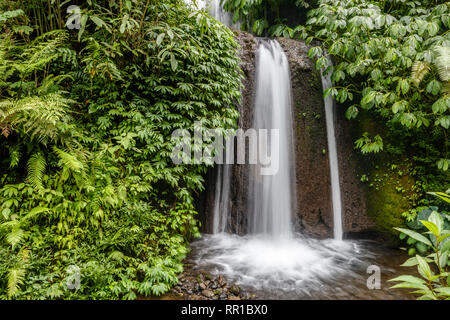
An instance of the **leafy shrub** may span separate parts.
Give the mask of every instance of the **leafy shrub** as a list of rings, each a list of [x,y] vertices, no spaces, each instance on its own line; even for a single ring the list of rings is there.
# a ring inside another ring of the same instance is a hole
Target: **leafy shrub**
[[[202,190],[207,164],[174,165],[170,157],[174,143],[170,134],[176,129],[191,129],[197,120],[206,128],[233,128],[238,114],[234,106],[240,97],[240,72],[236,53],[237,45],[230,30],[207,16],[204,12],[193,14],[182,1],[173,0],[120,2],[106,1],[89,1],[81,4],[81,30],[66,31],[56,30],[64,19],[56,13],[43,22],[40,10],[48,6],[47,1],[36,0],[32,3],[0,2],[0,41],[0,206],[0,298],[32,299],[108,299],[112,298],[135,299],[139,295],[159,295],[168,291],[177,281],[177,273],[182,271],[182,260],[188,251],[188,240],[199,235],[193,198]],[[66,285],[73,275],[74,270],[80,270],[80,288],[71,289]],[[27,25],[32,31],[25,33],[16,31]],[[39,10],[29,10],[38,5]]]
[[[426,226],[420,221],[427,221],[432,213],[438,214],[441,216],[443,223],[443,228],[446,230],[450,230],[450,216],[445,212],[439,212],[437,207],[429,207],[427,208],[422,208],[419,213],[413,216],[410,216],[407,218],[406,225],[412,230],[419,233],[423,233],[427,231]],[[399,237],[404,241],[404,238],[409,246],[408,255],[415,255],[416,249],[420,254],[424,254],[430,251],[433,248],[419,241],[418,241],[413,237],[408,236],[406,233],[400,233]],[[435,237],[431,234],[428,235],[430,241],[435,242]],[[450,239],[444,240],[449,241]]]
[[[419,220],[422,225],[428,230],[426,233],[422,234],[412,230],[400,228],[394,228],[407,235],[411,238],[431,248],[434,252],[424,257],[418,255],[407,260],[402,266],[409,267],[417,265],[418,271],[422,279],[411,275],[404,275],[388,280],[400,282],[390,288],[407,288],[418,289],[412,293],[420,294],[419,300],[425,300],[450,299],[450,273],[448,272],[450,267],[450,261],[448,258],[450,254],[450,230],[442,215],[438,214],[435,210],[430,213],[426,212],[422,213],[422,217],[428,216],[427,220]],[[446,194],[440,193],[435,194],[450,204],[450,197]],[[428,264],[433,263],[436,271]]]

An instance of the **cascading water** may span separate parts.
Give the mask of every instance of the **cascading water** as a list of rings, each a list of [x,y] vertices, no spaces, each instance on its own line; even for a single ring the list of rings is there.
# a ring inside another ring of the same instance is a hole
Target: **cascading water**
[[[226,233],[230,218],[230,207],[231,165],[219,165],[217,174],[213,229],[215,233],[211,235],[203,235],[202,239],[193,242],[190,262],[197,268],[224,275],[228,280],[257,293],[260,298],[304,299],[322,297],[331,298],[354,297],[357,291],[369,298],[379,293],[383,296],[382,290],[367,290],[367,266],[373,264],[378,265],[377,256],[364,242],[309,239],[293,231],[292,216],[295,211],[295,182],[293,163],[293,140],[289,70],[286,57],[278,42],[274,40],[260,40],[257,56],[254,113],[253,123],[254,129],[279,129],[279,162],[278,171],[273,175],[261,175],[259,170],[263,165],[250,165],[249,179],[248,210],[248,234],[244,236]],[[337,166],[336,147],[334,139],[328,149],[335,154],[333,159],[330,154],[330,161]],[[332,101],[326,101],[327,119],[333,119]],[[334,126],[330,126],[328,136],[334,138]],[[324,78],[324,89],[330,86],[329,78]],[[273,145],[269,144],[267,152],[273,157],[270,149],[274,150]],[[337,176],[337,171],[332,171],[334,183]]]
[[[267,150],[271,157],[272,161],[278,160],[278,173],[263,176],[260,172],[260,164],[250,165],[248,204],[249,230],[251,234],[263,234],[275,237],[292,237],[292,225],[293,205],[295,201],[295,180],[293,161],[292,118],[289,66],[286,55],[277,40],[260,40],[257,56],[257,65],[255,101],[254,108],[253,129],[267,129],[269,133],[274,129],[279,131],[278,149],[271,145],[271,137],[267,139]],[[275,150],[279,151],[277,155],[273,154]]]
[[[337,151],[335,131],[334,121],[334,101],[331,95],[329,95],[324,99],[326,122],[328,144],[329,162],[331,183],[333,214],[334,239],[339,240],[343,240],[342,218],[341,197]],[[322,76],[322,86],[324,91],[332,87],[331,72]],[[332,65],[331,58],[328,62]]]
[[[220,164],[217,169],[217,173],[215,191],[213,218],[213,234],[221,233],[226,231],[227,225],[231,210],[231,204],[229,195],[230,191],[231,183],[231,164]]]
[[[198,9],[206,9],[211,17],[230,27],[237,28],[235,29],[240,29],[240,21],[233,22],[233,15],[229,12],[225,11],[222,3],[221,5],[221,0],[185,0],[186,3],[194,5]]]
[[[206,0],[206,8],[207,8],[210,15],[217,20],[230,27],[237,28],[235,29],[240,29],[240,22],[238,21],[234,23],[233,20],[233,15],[229,12],[225,11],[222,4],[221,5],[221,0]]]
[[[318,242],[294,233],[292,219],[295,208],[295,185],[292,118],[291,88],[289,66],[287,58],[279,43],[275,40],[261,40],[257,52],[254,113],[253,118],[253,129],[266,129],[269,134],[273,128],[278,130],[279,139],[265,139],[269,144],[258,144],[258,148],[266,146],[266,150],[258,150],[258,155],[265,154],[278,163],[278,170],[272,174],[262,175],[260,168],[265,167],[261,163],[249,165],[248,222],[248,235],[242,237],[224,232],[230,217],[230,165],[219,165],[217,172],[214,213],[213,235],[205,235],[202,241],[194,242],[193,247],[196,253],[196,265],[212,265],[238,283],[258,289],[276,288],[282,291],[307,292],[312,287],[320,285],[321,279],[336,277],[348,272],[349,263],[353,263],[354,259],[346,256],[353,247],[352,243],[343,243],[336,245],[332,242]],[[273,144],[278,142],[278,148]],[[335,262],[340,261],[343,265]]]

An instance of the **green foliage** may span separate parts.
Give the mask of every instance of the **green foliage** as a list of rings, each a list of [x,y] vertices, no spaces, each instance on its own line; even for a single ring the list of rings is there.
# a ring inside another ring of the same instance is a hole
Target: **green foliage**
[[[298,0],[294,1],[278,0],[223,0],[225,10],[229,11],[233,13],[233,21],[240,21],[243,28],[247,28],[259,36],[265,34],[273,36],[283,36],[288,37],[293,35],[294,30],[285,24],[301,23],[305,17],[306,9],[316,5],[317,0]]]
[[[395,228],[404,234],[407,234],[410,238],[431,248],[435,252],[424,257],[418,255],[407,260],[402,266],[409,267],[417,265],[418,271],[422,278],[409,275],[404,275],[388,280],[400,282],[390,288],[406,288],[417,289],[413,293],[420,294],[419,300],[427,300],[450,299],[450,276],[449,272],[450,262],[448,259],[450,252],[450,231],[449,226],[450,216],[445,214],[441,215],[435,211],[432,211],[426,220],[421,218],[424,218],[427,213],[423,213],[419,220],[422,225],[426,228],[428,237],[415,231],[407,229]],[[438,272],[434,273],[429,263],[434,263]],[[450,202],[447,196],[441,196],[445,201]]]
[[[350,119],[355,118],[363,111],[377,114],[382,117],[388,126],[402,125],[404,131],[412,130],[418,133],[420,138],[433,145],[437,139],[444,142],[440,151],[444,162],[448,158],[446,131],[449,127],[448,80],[449,75],[448,62],[450,39],[448,34],[450,9],[448,3],[441,1],[425,1],[418,3],[411,1],[379,1],[371,2],[356,0],[351,1],[321,0],[318,8],[309,11],[306,26],[298,26],[294,34],[306,38],[309,43],[315,38],[321,41],[321,45],[310,49],[310,56],[316,58],[316,67],[332,73],[332,79],[338,86],[330,89],[333,95],[342,103],[351,101],[352,105],[347,109],[346,116]],[[365,135],[355,143],[361,147],[363,153],[378,152],[381,148],[379,143],[372,144]],[[328,66],[327,54],[335,58],[335,67]],[[443,164],[439,164],[440,169],[446,168]],[[358,100],[352,101],[354,96]]]
[[[378,135],[375,136],[373,140],[369,137],[367,132],[365,132],[361,138],[356,141],[355,142],[356,148],[361,149],[362,154],[371,153],[377,153],[382,150],[383,150],[383,143],[382,138]]]
[[[429,234],[426,241],[420,241],[414,236],[418,233],[425,233],[427,230],[427,225],[422,221],[427,221],[431,215],[440,215],[443,224],[443,228],[450,231],[450,217],[446,211],[439,211],[439,208],[435,206],[429,207],[419,207],[408,212],[403,213],[403,216],[406,217],[406,224],[410,229],[400,233],[399,238],[402,240],[406,240],[408,247],[408,253],[414,256],[417,250],[422,255],[432,250],[432,244],[435,244],[435,238],[433,234]],[[429,194],[434,195],[444,200],[444,202],[449,202],[447,194],[438,192],[430,192]],[[413,231],[413,237],[408,234]],[[400,231],[404,229],[397,229]]]
[[[188,240],[199,236],[194,200],[203,187],[206,164],[174,165],[170,157],[175,143],[170,136],[175,129],[192,130],[194,122],[200,121],[204,128],[235,128],[238,114],[234,107],[240,98],[240,72],[236,53],[237,45],[230,30],[202,13],[192,13],[182,1],[89,1],[81,4],[82,29],[62,32],[64,17],[58,16],[65,6],[55,9],[51,18],[40,15],[42,8],[48,8],[46,1],[35,0],[28,3],[13,3],[0,1],[0,127],[0,168],[0,297],[22,299],[108,299],[112,298],[135,299],[139,295],[159,295],[168,291],[177,281],[177,273],[182,271],[182,260],[188,251]],[[72,271],[75,265],[81,272],[80,288],[71,290],[66,285]],[[28,25],[36,31],[23,33],[13,31]]]

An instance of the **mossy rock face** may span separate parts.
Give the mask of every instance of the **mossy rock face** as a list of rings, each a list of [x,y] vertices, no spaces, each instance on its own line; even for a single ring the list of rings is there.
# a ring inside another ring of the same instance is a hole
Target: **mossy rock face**
[[[368,180],[365,184],[366,202],[367,215],[375,221],[376,225],[375,230],[383,234],[386,239],[390,244],[395,245],[399,244],[398,232],[393,229],[395,227],[405,227],[405,219],[401,214],[412,209],[419,195],[416,191],[415,180],[413,176],[413,165],[405,156],[397,155],[393,155],[386,152],[372,155],[359,155],[359,176],[366,175]],[[359,122],[354,128],[354,135],[357,136],[364,132],[369,132],[370,135],[381,132],[376,120],[365,117],[361,117]]]
[[[400,177],[395,173],[388,170],[379,170],[372,171],[370,175],[380,180],[371,185],[367,190],[367,214],[375,220],[376,224],[376,228],[378,231],[392,235],[392,240],[394,240],[394,227],[400,227],[405,225],[405,218],[401,215],[406,211],[412,209],[412,203],[410,199],[415,182],[413,178],[407,175]]]

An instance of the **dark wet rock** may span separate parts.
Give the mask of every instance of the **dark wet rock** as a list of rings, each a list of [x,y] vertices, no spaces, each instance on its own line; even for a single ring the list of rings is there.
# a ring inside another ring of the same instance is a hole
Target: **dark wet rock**
[[[314,63],[308,58],[307,54],[311,46],[307,46],[304,42],[285,38],[276,38],[287,54],[290,67],[292,88],[294,129],[296,137],[295,153],[296,158],[297,202],[297,223],[299,230],[318,238],[332,237],[333,229],[333,216],[326,127],[321,78],[319,71],[315,70]],[[374,222],[366,213],[366,204],[363,184],[359,180],[357,173],[357,163],[355,158],[354,139],[350,131],[343,107],[336,105],[336,136],[337,142],[342,203],[343,223],[344,232],[360,232],[368,230],[374,226]]]
[[[324,107],[320,74],[314,69],[314,64],[307,56],[309,48],[304,42],[283,38],[277,38],[280,44],[286,53],[290,67],[291,76],[294,129],[295,153],[296,162],[295,168],[297,195],[297,219],[296,223],[299,230],[317,238],[324,238],[332,236],[332,211],[331,194],[327,148],[327,139]]]
[[[223,275],[219,275],[218,280],[218,284],[221,286],[226,285],[226,283],[224,279]]]
[[[240,291],[240,288],[238,286],[234,285],[230,287],[229,291],[234,294],[237,295],[239,295]]]
[[[310,47],[301,41],[283,38],[277,39],[287,55],[290,67],[292,88],[295,150],[296,161],[295,168],[297,195],[295,222],[298,230],[316,238],[333,237],[333,220],[326,126],[320,73],[314,67],[314,63],[306,56]],[[338,117],[339,123],[337,127],[338,150],[340,163],[344,228],[344,232],[360,232],[373,226],[372,221],[365,214],[365,198],[359,181],[355,172],[355,162],[350,159],[353,151],[353,139],[344,128],[346,124],[340,113]],[[242,95],[242,103],[237,107],[240,115],[238,126],[246,131],[252,124],[254,96],[254,85],[256,69],[256,55],[258,40],[249,33],[241,31],[234,31],[239,47],[238,53],[241,59],[240,66],[244,75]],[[246,165],[234,164],[232,170],[232,187],[230,192],[231,210],[231,218],[226,231],[239,234],[246,234],[247,222],[245,214],[247,207],[248,171]],[[211,232],[214,204],[216,169],[211,169],[207,177],[208,181],[203,216],[204,232]]]
[[[214,296],[214,292],[208,289],[202,291],[202,295],[208,298],[212,298]]]
[[[237,296],[241,299],[254,299],[255,295],[231,283],[228,285],[226,278],[222,275],[215,275],[203,270],[196,269],[194,264],[185,263],[184,272],[178,276],[179,282],[178,284],[174,286],[170,292],[163,296],[169,299],[202,300],[223,300],[228,299],[229,296]],[[189,255],[185,261],[191,261]]]

